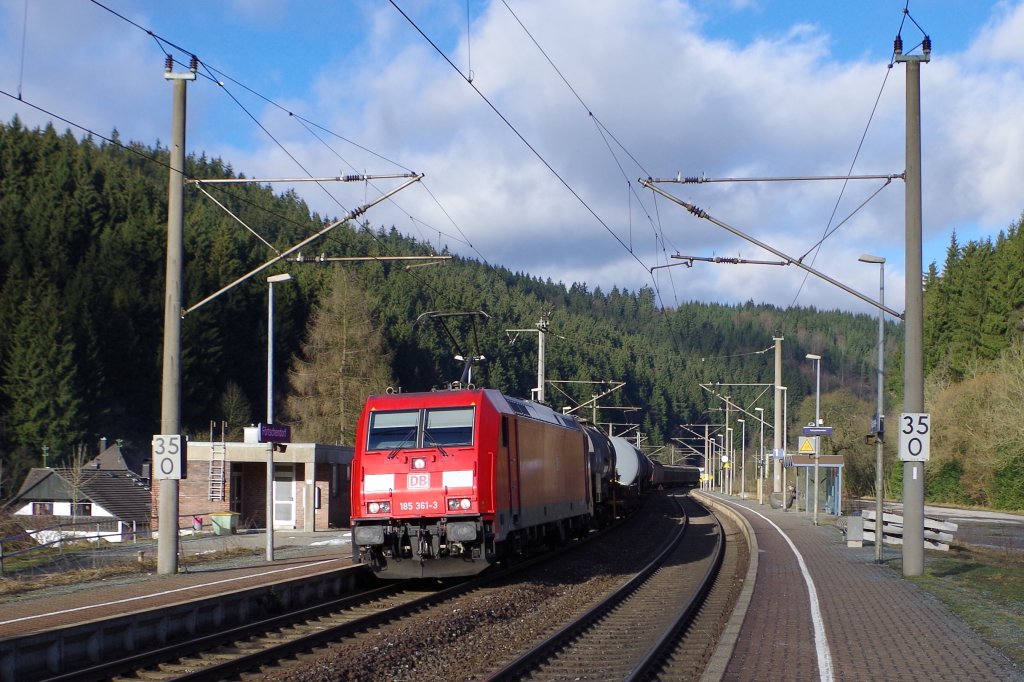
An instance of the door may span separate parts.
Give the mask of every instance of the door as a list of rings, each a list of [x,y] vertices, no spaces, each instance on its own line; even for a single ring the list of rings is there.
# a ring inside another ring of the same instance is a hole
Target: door
[[[231,475],[230,496],[229,510],[239,514],[241,519],[245,519],[245,510],[243,510],[243,477],[241,471],[235,471],[233,467]]]
[[[295,528],[295,464],[274,464],[274,528]]]
[[[502,428],[506,435],[508,458],[508,474],[510,506],[513,526],[517,526],[520,518],[520,508],[519,457],[518,430],[518,422],[508,416],[503,416]]]

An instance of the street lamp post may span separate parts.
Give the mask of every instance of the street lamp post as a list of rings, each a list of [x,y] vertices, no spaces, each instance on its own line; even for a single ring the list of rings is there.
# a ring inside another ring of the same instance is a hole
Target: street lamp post
[[[820,436],[819,437],[819,442],[814,454],[814,491],[813,500],[814,508],[812,516],[813,524],[817,526],[818,520],[818,502],[819,478]],[[821,355],[815,354],[807,354],[806,358],[816,362],[816,388],[815,411],[815,427],[820,426],[820,377]]]
[[[757,477],[758,481],[758,500],[759,504],[763,504],[763,495],[764,481],[767,477],[768,462],[765,457],[763,432],[764,428],[764,421],[763,416],[764,408],[758,407],[754,409],[758,414],[758,418],[760,430],[760,440],[758,460],[760,464],[760,475]]]
[[[274,307],[273,302],[274,284],[286,282],[292,279],[288,272],[267,277],[268,287],[268,311],[267,382],[267,407],[266,411],[267,427],[272,426],[274,421],[273,404],[273,359],[274,337]],[[274,561],[274,461],[273,457],[274,445],[271,441],[268,445],[266,480],[267,480],[266,516],[267,532],[266,549],[266,561]]]
[[[740,460],[741,466],[741,476],[740,495],[741,499],[746,499],[745,492],[745,418],[737,418],[737,421],[741,423],[741,456]]]
[[[884,489],[883,464],[883,438],[884,434],[883,419],[884,350],[884,309],[880,308],[878,330],[877,393],[875,433],[876,437],[876,510],[875,533],[875,559],[877,564],[882,562],[883,497]],[[884,306],[884,265],[886,261],[885,257],[864,254],[858,258],[860,262],[879,264],[879,279],[880,285],[879,304]]]

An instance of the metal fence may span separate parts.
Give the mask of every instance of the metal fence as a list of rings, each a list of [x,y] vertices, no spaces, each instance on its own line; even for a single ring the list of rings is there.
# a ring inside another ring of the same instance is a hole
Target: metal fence
[[[156,542],[150,524],[123,521],[109,517],[69,517],[53,516],[45,518],[45,524],[0,538],[0,576],[11,574],[13,570],[34,572],[52,571],[54,567],[76,560],[80,563],[85,559],[92,564],[122,561],[127,557],[134,557]],[[179,538],[204,536],[219,531],[213,520],[216,513],[200,515],[178,515]],[[42,517],[32,516],[33,526],[41,521]],[[18,522],[17,516],[10,519]]]

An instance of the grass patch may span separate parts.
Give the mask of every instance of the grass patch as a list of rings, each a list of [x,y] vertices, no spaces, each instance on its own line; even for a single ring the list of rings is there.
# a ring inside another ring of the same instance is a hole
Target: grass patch
[[[76,584],[102,581],[124,576],[157,573],[156,551],[145,553],[141,561],[136,558],[126,558],[121,561],[108,561],[97,567],[86,567],[67,565],[50,570],[36,572],[26,571],[19,574],[10,574],[0,578],[0,598],[20,595],[44,589]],[[222,560],[253,554],[253,550],[239,547],[198,554],[182,553],[179,557],[179,567],[185,569]],[[82,561],[88,561],[92,557],[86,554]]]
[[[1020,635],[1024,628],[1024,555],[1018,552],[993,550],[969,546],[953,545],[948,553],[927,552],[923,574],[909,579],[936,596],[965,621],[989,643],[1014,660],[1019,666],[1024,666],[1024,643]]]

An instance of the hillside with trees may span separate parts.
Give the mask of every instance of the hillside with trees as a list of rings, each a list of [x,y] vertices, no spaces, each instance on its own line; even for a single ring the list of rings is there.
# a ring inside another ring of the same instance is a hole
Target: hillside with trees
[[[532,328],[542,318],[548,323],[546,362],[548,402],[592,416],[585,402],[620,381],[625,385],[600,400],[596,420],[641,435],[652,450],[677,444],[681,424],[721,423],[722,394],[741,405],[771,407],[771,389],[752,386],[723,390],[724,385],[773,383],[772,337],[782,335],[791,431],[814,416],[814,375],[805,353],[822,354],[822,416],[837,428],[829,448],[847,457],[847,493],[871,493],[875,451],[863,442],[874,408],[877,317],[809,308],[691,303],[660,309],[654,290],[591,289],[585,284],[547,281],[460,256],[430,267],[411,267],[388,256],[433,255],[435,250],[390,228],[345,224],[311,247],[317,255],[379,257],[360,265],[307,257],[266,273],[288,271],[295,281],[275,288],[275,368],[279,421],[291,422],[297,437],[350,445],[364,395],[385,390],[430,390],[460,379],[464,366],[455,356],[484,356],[473,368],[472,382],[528,398],[536,384],[537,335],[506,330]],[[99,143],[53,129],[25,129],[17,119],[0,127],[0,445],[4,457],[0,495],[8,498],[30,466],[65,464],[76,448],[105,436],[145,450],[159,423],[168,150],[118,141]],[[205,440],[226,421],[229,437],[240,437],[241,427],[264,419],[267,283],[257,276],[184,316],[182,336],[182,421],[187,435]],[[269,259],[273,251],[191,185],[186,189],[184,303],[190,306]],[[276,194],[267,186],[248,184],[207,191],[275,248],[283,250],[334,221],[312,213],[294,193]],[[996,373],[1020,336],[1020,316],[999,327],[999,304],[1020,313],[1020,306],[992,300],[977,331],[988,335],[985,344],[957,336],[958,354],[938,353],[928,359],[931,375],[943,377],[942,391],[955,390],[987,367]],[[959,264],[965,250],[956,248],[942,275],[931,273],[927,294],[929,343],[952,343],[942,334],[969,332],[972,322],[936,306],[940,297],[978,293]],[[901,328],[890,321],[886,328],[887,410],[899,413]],[[229,163],[192,154],[185,169],[190,178],[239,177]],[[1016,230],[990,249],[995,255],[1019,240]],[[431,313],[486,313],[456,317],[431,317]],[[1020,448],[1010,444],[1011,461],[1021,462]],[[995,298],[1001,286],[985,289]]]
[[[1024,234],[1021,219],[994,239],[959,244],[953,234],[941,276],[933,265],[925,279],[925,337],[926,401],[936,425],[932,442],[932,458],[926,469],[926,496],[932,501],[1010,509],[1024,509],[1024,422],[1019,414],[1024,401]]]

